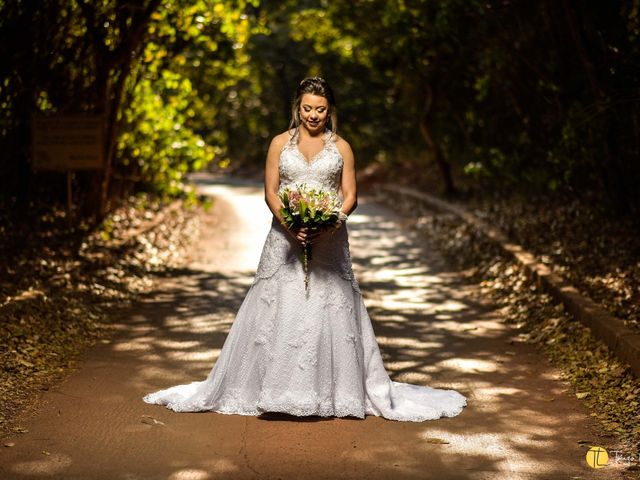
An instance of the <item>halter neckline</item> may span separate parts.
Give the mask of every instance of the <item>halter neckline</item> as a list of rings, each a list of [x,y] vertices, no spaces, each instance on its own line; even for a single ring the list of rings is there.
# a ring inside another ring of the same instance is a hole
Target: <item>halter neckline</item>
[[[304,162],[308,165],[312,165],[319,156],[324,152],[327,147],[327,144],[331,130],[325,127],[325,130],[322,135],[323,144],[322,148],[309,159],[305,156],[299,148],[298,142],[297,140],[299,136],[299,132],[297,129],[288,142],[292,143],[295,150],[299,155]]]

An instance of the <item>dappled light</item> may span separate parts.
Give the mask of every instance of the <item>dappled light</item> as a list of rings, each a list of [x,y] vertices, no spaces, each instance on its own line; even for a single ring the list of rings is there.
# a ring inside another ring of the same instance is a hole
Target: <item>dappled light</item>
[[[189,468],[172,473],[168,478],[168,480],[207,480],[212,478],[210,473],[206,471],[199,469],[187,469]]]
[[[40,459],[31,461],[21,462],[12,465],[11,469],[14,474],[31,476],[45,478],[50,475],[64,472],[72,463],[72,457],[68,455],[54,454],[49,454]]]
[[[361,471],[376,471],[380,477],[423,475],[422,459],[429,456],[432,471],[450,472],[452,478],[482,478],[481,471],[510,476],[584,472],[575,425],[579,418],[562,384],[553,383],[555,373],[539,362],[533,348],[517,341],[492,307],[467,294],[468,289],[432,247],[419,241],[414,230],[401,230],[391,211],[363,197],[348,224],[353,262],[389,376],[395,381],[458,390],[468,398],[468,407],[455,418],[419,423],[392,422],[370,415],[366,419],[302,417],[269,412],[254,418],[205,412],[176,414],[160,406],[145,405],[140,398],[147,392],[177,384],[203,380],[216,362],[236,314],[251,283],[270,220],[259,184],[224,184],[202,175],[198,180],[200,190],[214,196],[215,203],[187,265],[157,273],[153,289],[143,294],[137,304],[120,311],[115,317],[116,336],[100,345],[84,365],[84,373],[53,391],[53,399],[66,397],[66,403],[53,402],[70,434],[64,444],[55,442],[55,456],[30,461],[6,459],[9,470],[17,475],[44,475],[86,471],[82,458],[94,458],[97,465],[106,466],[133,455],[144,469],[167,472],[167,479],[205,479],[223,475],[243,476],[247,469],[292,475],[304,468],[315,474],[330,466],[328,459],[334,457]],[[81,419],[95,409],[109,414],[105,430],[120,429],[128,434],[109,450],[100,448],[100,435],[84,436]],[[92,389],[91,399],[74,398],[73,392],[88,381]],[[321,447],[328,454],[308,465],[308,452]],[[48,427],[33,425],[33,439],[23,445],[36,444],[40,427],[44,436]],[[164,450],[170,445],[188,445],[187,450]],[[559,450],[574,453],[550,461]],[[548,402],[553,402],[555,415],[546,415]],[[277,462],[286,447],[287,462]],[[241,216],[236,208],[257,213]],[[90,452],[100,450],[99,459]]]
[[[0,9],[3,67],[0,77],[0,393],[0,432],[4,434],[0,479],[145,479],[194,480],[274,478],[459,479],[564,478],[610,480],[622,472],[622,461],[600,471],[584,459],[590,445],[619,451],[634,459],[623,477],[640,479],[640,146],[640,0],[614,2],[473,0],[350,1],[188,0],[1,0]],[[303,242],[317,232],[282,230],[333,222],[339,227],[319,249],[302,247],[299,263],[287,242]],[[204,411],[221,398],[231,407],[246,404],[247,391],[260,395],[258,409],[235,414]],[[350,412],[352,416],[292,415],[292,404],[302,412]],[[303,189],[274,195],[278,175],[279,185]],[[304,187],[316,182],[328,191],[304,193]]]

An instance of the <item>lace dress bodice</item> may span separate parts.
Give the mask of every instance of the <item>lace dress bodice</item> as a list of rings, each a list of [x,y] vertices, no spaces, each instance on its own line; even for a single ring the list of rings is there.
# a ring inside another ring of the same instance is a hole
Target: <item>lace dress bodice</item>
[[[323,148],[308,161],[298,148],[298,135],[293,134],[281,151],[279,166],[280,182],[281,186],[304,183],[313,184],[327,190],[339,192],[343,163],[343,159],[335,143],[337,138],[331,131],[326,131],[323,136],[324,144]]]
[[[336,145],[337,136],[327,129],[323,135],[324,147],[308,161],[297,146],[297,135],[293,134],[281,150],[279,162],[280,187],[304,183],[339,193],[342,173],[343,159]],[[343,278],[350,281],[355,291],[360,292],[358,283],[353,273],[349,249],[347,226],[345,224],[332,235],[326,237],[322,241],[313,244],[313,268],[332,268]],[[261,257],[254,282],[271,277],[282,264],[299,261],[301,247],[274,217]]]

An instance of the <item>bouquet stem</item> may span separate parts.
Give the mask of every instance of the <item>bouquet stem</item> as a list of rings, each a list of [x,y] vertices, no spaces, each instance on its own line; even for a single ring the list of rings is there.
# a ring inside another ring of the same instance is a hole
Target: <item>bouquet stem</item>
[[[308,264],[311,257],[311,244],[307,243],[305,243],[303,247],[303,264],[305,276],[305,290],[308,290],[309,277],[308,268]]]

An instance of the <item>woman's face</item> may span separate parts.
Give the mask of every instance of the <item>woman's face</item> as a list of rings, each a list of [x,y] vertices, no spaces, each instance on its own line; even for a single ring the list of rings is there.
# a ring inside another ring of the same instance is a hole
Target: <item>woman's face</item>
[[[327,99],[322,96],[306,93],[304,93],[301,99],[299,112],[302,124],[305,126],[310,133],[314,133],[318,131],[323,131],[328,120],[329,110],[329,105]]]

